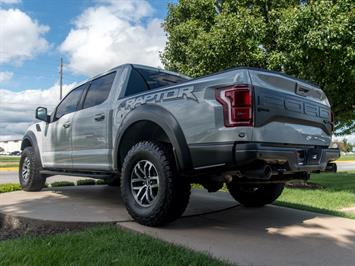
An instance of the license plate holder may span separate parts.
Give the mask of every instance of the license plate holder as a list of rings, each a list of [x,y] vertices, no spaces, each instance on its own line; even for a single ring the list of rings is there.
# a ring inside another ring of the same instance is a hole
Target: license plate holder
[[[310,149],[306,151],[306,164],[309,165],[319,165],[321,160],[322,154],[322,150],[320,149]]]

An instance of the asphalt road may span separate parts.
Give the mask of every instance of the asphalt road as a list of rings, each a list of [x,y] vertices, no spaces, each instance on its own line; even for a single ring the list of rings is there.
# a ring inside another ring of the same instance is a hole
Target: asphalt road
[[[338,168],[338,171],[346,171],[355,170],[355,162],[353,161],[344,162],[346,161],[342,162],[338,162],[336,163]]]

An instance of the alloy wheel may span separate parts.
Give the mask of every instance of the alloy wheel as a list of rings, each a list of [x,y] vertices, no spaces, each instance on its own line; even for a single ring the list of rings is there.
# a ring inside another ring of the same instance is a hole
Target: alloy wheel
[[[25,182],[27,182],[29,178],[30,174],[31,163],[29,157],[26,157],[23,162],[22,169],[22,177]]]
[[[140,206],[145,207],[150,207],[154,202],[157,197],[159,189],[159,177],[156,168],[153,163],[147,160],[142,160],[137,162],[132,171],[131,176],[131,191],[133,196],[135,200]]]

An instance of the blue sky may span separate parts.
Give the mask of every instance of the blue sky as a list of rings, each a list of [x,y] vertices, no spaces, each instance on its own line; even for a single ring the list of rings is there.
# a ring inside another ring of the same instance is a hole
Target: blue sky
[[[40,0],[0,0],[0,140],[21,138],[27,127],[35,121],[34,111],[37,106],[45,106],[52,110],[59,101],[59,67],[60,57],[64,58],[63,90],[65,94],[82,80],[118,65],[125,63],[137,63],[162,67],[159,56],[160,52],[164,50],[166,37],[161,25],[166,14],[168,3],[177,1],[175,0]]]
[[[0,64],[0,72],[9,72],[13,73],[12,78],[4,82],[0,83],[0,88],[15,91],[19,91],[27,89],[43,89],[48,88],[54,84],[58,79],[58,66],[60,58],[62,56],[67,64],[68,60],[68,54],[59,51],[58,47],[65,39],[72,28],[76,18],[87,8],[100,5],[100,1],[90,0],[62,0],[58,1],[52,0],[22,0],[21,2],[13,4],[1,4],[0,7],[4,9],[19,9],[25,13],[39,24],[49,26],[49,31],[42,36],[48,41],[50,47],[45,52],[38,54],[34,57],[25,61],[18,65],[12,61],[4,64]],[[168,2],[175,2],[166,0],[157,0],[153,1],[148,1],[152,8],[154,9],[153,16],[159,19],[163,19],[166,14],[167,6]],[[65,70],[64,83],[69,83],[84,79],[88,75],[79,74]],[[119,0],[116,2],[123,2]]]

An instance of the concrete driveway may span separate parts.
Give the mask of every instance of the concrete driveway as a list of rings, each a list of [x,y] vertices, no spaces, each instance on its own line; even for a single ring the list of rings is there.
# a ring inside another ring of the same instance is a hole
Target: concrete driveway
[[[226,193],[220,192],[210,194],[201,190],[193,191],[191,200],[188,209],[182,218],[173,223],[161,228],[151,228],[142,226],[133,222],[127,213],[122,203],[118,189],[105,186],[85,186],[50,189],[40,192],[28,193],[22,191],[0,194],[0,215],[28,217],[35,220],[70,222],[91,222],[95,221],[106,222],[117,222],[118,226],[146,234],[173,243],[185,246],[198,251],[208,252],[215,257],[228,260],[238,265],[355,265],[355,220],[347,219],[280,207],[272,206],[256,209],[247,209],[240,206]]]

